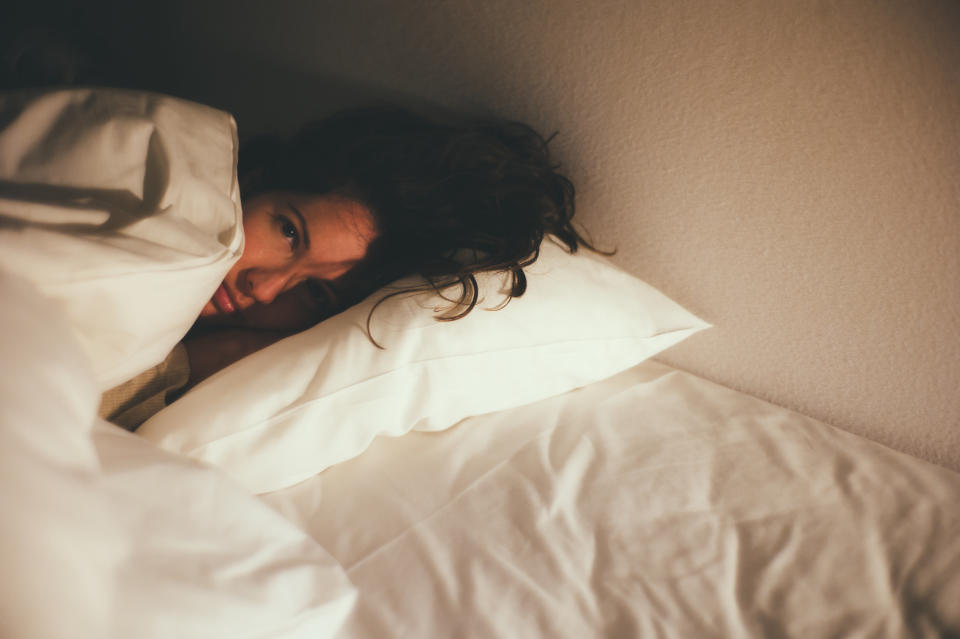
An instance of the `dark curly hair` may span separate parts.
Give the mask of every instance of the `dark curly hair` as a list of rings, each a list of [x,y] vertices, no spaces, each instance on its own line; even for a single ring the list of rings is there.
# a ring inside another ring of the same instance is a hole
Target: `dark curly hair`
[[[391,105],[347,110],[306,126],[288,141],[264,137],[243,146],[238,164],[244,198],[274,190],[322,194],[337,194],[360,201],[372,211],[380,233],[370,248],[361,276],[366,289],[343,302],[353,303],[372,291],[404,276],[419,275],[425,284],[391,293],[384,298],[411,290],[434,290],[444,293],[456,285],[460,294],[446,297],[455,303],[453,311],[440,319],[460,319],[478,304],[477,273],[488,271],[510,272],[512,280],[507,299],[523,295],[527,285],[523,269],[536,261],[544,235],[553,234],[573,253],[581,246],[595,250],[572,225],[575,188],[551,160],[547,140],[525,124],[492,119],[433,119]]]

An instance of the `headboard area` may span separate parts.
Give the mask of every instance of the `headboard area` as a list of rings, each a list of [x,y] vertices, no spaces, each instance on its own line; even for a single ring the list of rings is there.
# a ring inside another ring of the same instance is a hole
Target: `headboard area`
[[[355,0],[351,2],[196,0],[108,10],[113,27],[99,41],[125,62],[136,83],[211,104],[235,114],[242,139],[267,131],[285,133],[317,115],[370,98],[469,111],[486,111],[529,122],[545,134],[555,131],[554,152],[577,186],[579,220],[601,247],[617,249],[616,261],[715,326],[660,355],[660,360],[960,472],[960,37],[960,6],[952,0],[855,3],[701,2],[697,0],[485,0]]]

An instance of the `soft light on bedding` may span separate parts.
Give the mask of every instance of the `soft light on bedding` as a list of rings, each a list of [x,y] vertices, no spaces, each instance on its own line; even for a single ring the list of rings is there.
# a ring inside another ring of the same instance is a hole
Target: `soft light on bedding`
[[[99,458],[90,437],[98,399],[89,364],[54,303],[37,294],[30,282],[0,271],[0,349],[3,365],[0,389],[0,567],[0,638],[39,637],[52,639],[107,636],[116,598],[114,574],[130,542],[117,528],[109,498],[101,491]]]
[[[0,637],[14,639],[132,639],[315,639],[335,636],[357,595],[337,561],[304,532],[264,505],[223,474],[192,460],[167,453],[132,434],[96,418],[97,391],[81,347],[51,301],[43,299],[28,282],[0,274],[0,351],[4,354],[0,409],[0,559],[4,568],[0,584]]]
[[[56,300],[90,362],[98,389],[107,390],[160,362],[184,335],[242,250],[241,212],[236,171],[237,135],[231,115],[202,105],[152,93],[98,89],[65,89],[51,92],[27,91],[0,94],[0,268],[33,282],[47,296]]]
[[[605,381],[536,404],[470,419],[443,433],[412,433],[400,439],[379,439],[364,455],[264,499],[307,530],[342,563],[360,595],[343,637],[790,637],[944,637],[960,631],[960,476],[743,394],[651,361]]]

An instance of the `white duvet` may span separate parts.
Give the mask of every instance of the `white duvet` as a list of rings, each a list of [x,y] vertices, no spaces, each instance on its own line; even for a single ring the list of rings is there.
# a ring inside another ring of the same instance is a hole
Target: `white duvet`
[[[66,89],[0,93],[0,269],[28,280],[45,296],[55,300],[88,361],[96,386],[102,391],[124,382],[163,360],[182,338],[244,248],[236,167],[237,137],[232,116],[212,108],[156,94],[120,90]]]
[[[166,452],[119,428],[95,418],[99,394],[79,343],[58,316],[56,305],[40,296],[28,282],[0,273],[0,351],[4,354],[0,395],[0,566],[0,637],[14,639],[170,639],[253,639],[334,637],[357,595],[337,562],[303,531],[282,518],[220,472]]]

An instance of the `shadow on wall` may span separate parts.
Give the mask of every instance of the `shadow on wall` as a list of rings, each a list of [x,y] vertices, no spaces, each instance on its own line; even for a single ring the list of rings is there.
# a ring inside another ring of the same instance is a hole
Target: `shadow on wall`
[[[305,123],[349,106],[389,101],[428,112],[438,107],[415,97],[342,77],[307,73],[269,61],[249,51],[227,51],[204,42],[178,42],[177,33],[182,12],[175,0],[161,6],[105,0],[98,2],[55,0],[44,2],[21,3],[8,11],[0,26],[0,90],[65,86],[100,86],[154,91],[202,103],[230,112],[237,119],[241,142],[262,134],[289,135]]]
[[[216,107],[232,114],[237,120],[241,142],[263,134],[290,135],[307,123],[348,107],[384,103],[400,105],[426,114],[443,115],[450,112],[480,116],[497,116],[486,104],[442,103],[360,77],[346,69],[343,74],[307,70],[306,65],[294,66],[268,58],[260,49],[227,48],[204,41],[198,41],[177,51],[178,60],[170,65],[176,68],[176,81],[155,90]]]
[[[145,3],[129,3],[107,0],[35,0],[27,2],[21,0],[10,3],[5,9],[0,29],[0,90],[63,85],[96,85],[146,89],[170,86],[177,71],[166,63],[169,51],[175,44],[177,13],[166,8]]]
[[[389,102],[430,111],[430,105],[405,94],[387,91],[374,85],[362,85],[355,80],[306,72],[288,67],[244,53],[233,53],[220,50],[199,51],[203,63],[183,70],[176,85],[165,92],[215,107],[233,114],[237,121],[241,143],[262,134],[290,135],[306,123],[347,107],[380,102]]]

